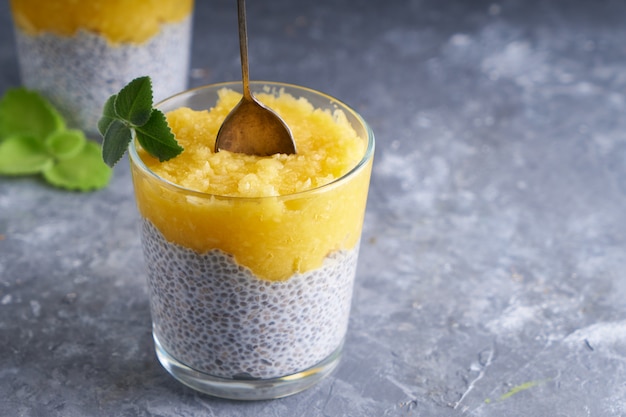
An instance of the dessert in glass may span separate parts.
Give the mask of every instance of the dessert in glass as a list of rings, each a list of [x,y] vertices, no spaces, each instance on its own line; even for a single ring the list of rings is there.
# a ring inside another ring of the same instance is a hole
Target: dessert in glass
[[[193,4],[193,0],[91,0],[87,1],[65,0],[10,0],[14,25],[20,74],[24,86],[40,92],[60,110],[71,127],[80,129],[89,135],[97,135],[97,123],[106,99],[119,90],[131,80],[141,75],[149,75],[155,83],[155,99],[161,100],[187,88],[189,69]]]
[[[290,155],[280,154],[264,157],[214,150],[215,137],[225,117],[241,98],[241,83],[220,83],[189,90],[160,102],[156,107],[166,113],[168,122],[184,152],[164,163],[149,155],[136,141],[131,142],[130,157],[136,200],[141,219],[142,245],[146,262],[155,347],[160,363],[178,380],[200,391],[219,397],[247,400],[277,398],[305,390],[327,375],[337,366],[348,325],[354,281],[374,151],[374,134],[364,120],[351,108],[328,95],[299,86],[272,82],[251,82],[251,88],[257,98],[283,118],[293,134],[299,153]]]

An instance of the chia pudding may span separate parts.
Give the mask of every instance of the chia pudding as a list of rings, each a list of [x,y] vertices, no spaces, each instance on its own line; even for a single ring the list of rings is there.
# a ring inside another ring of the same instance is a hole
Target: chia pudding
[[[152,78],[155,100],[163,99],[185,89],[189,70],[192,19],[191,14],[181,21],[162,24],[158,33],[143,43],[114,43],[97,32],[80,29],[70,37],[47,32],[31,35],[17,26],[15,32],[18,58],[22,82],[26,87],[39,91],[55,105],[67,119],[69,125],[83,130],[89,134],[97,134],[97,122],[101,114],[102,107],[108,97],[118,91],[131,80],[139,76],[148,75]]]
[[[240,83],[214,84],[179,94],[159,104],[183,153],[164,162],[152,156],[135,141],[130,144],[130,161],[136,201],[142,220],[142,245],[147,266],[154,339],[158,358],[168,372],[184,383],[203,392],[225,398],[248,399],[276,398],[303,390],[328,375],[338,364],[347,327],[373,156],[373,137],[364,122],[343,105],[316,92],[287,84],[251,82],[255,97],[280,115],[292,131],[299,153],[264,157],[214,150],[216,134],[228,113],[241,100]]]
[[[286,281],[269,281],[257,278],[249,269],[238,264],[232,256],[219,250],[214,250],[201,254],[176,244],[168,242],[150,221],[143,219],[142,240],[148,271],[148,279],[155,338],[171,356],[193,369],[223,378],[238,379],[266,379],[286,376],[312,367],[327,357],[340,347],[347,329],[358,250],[358,246],[350,251],[339,251],[329,254],[320,268],[293,276]]]

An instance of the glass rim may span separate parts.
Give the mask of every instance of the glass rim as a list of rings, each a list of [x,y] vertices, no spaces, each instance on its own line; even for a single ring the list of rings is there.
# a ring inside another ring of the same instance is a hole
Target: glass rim
[[[326,99],[338,106],[340,110],[351,114],[364,128],[367,135],[367,147],[360,161],[344,174],[330,182],[323,185],[294,193],[254,197],[234,196],[204,192],[182,186],[160,176],[147,167],[137,152],[137,141],[134,135],[129,147],[129,155],[131,163],[166,187],[174,191],[201,198],[214,198],[222,200],[251,201],[259,201],[267,199],[288,199],[300,197],[334,188],[355,175],[366,166],[373,156],[375,148],[375,139],[373,131],[369,125],[361,115],[345,103],[330,95],[307,87],[289,83],[269,81],[250,81],[250,87],[281,87],[304,92]],[[242,84],[240,80],[208,84],[188,89],[164,99],[155,104],[155,108],[159,108],[174,100],[207,90],[217,91],[222,88],[232,88],[240,91]]]

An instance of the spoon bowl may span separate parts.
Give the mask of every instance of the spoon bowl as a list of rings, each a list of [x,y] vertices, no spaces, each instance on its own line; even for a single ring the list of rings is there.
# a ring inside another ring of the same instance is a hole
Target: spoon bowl
[[[296,147],[290,129],[278,115],[257,100],[253,95],[250,89],[247,44],[247,35],[245,5],[245,0],[238,0],[238,15],[240,50],[242,71],[243,93],[242,99],[228,115],[219,129],[215,144],[215,152],[222,150],[260,156],[267,156],[279,153],[288,154],[296,153]]]

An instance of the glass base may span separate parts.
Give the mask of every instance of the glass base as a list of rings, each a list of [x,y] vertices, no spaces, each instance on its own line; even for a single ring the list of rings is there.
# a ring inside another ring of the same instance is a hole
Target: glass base
[[[163,367],[176,379],[189,387],[206,394],[217,397],[236,400],[263,400],[280,398],[301,392],[309,388],[331,373],[339,363],[343,346],[341,345],[325,359],[316,365],[306,370],[287,376],[269,379],[247,380],[228,379],[214,376],[195,370],[180,362],[169,354],[160,343],[157,337],[153,335],[155,343],[155,350],[158,358]]]

